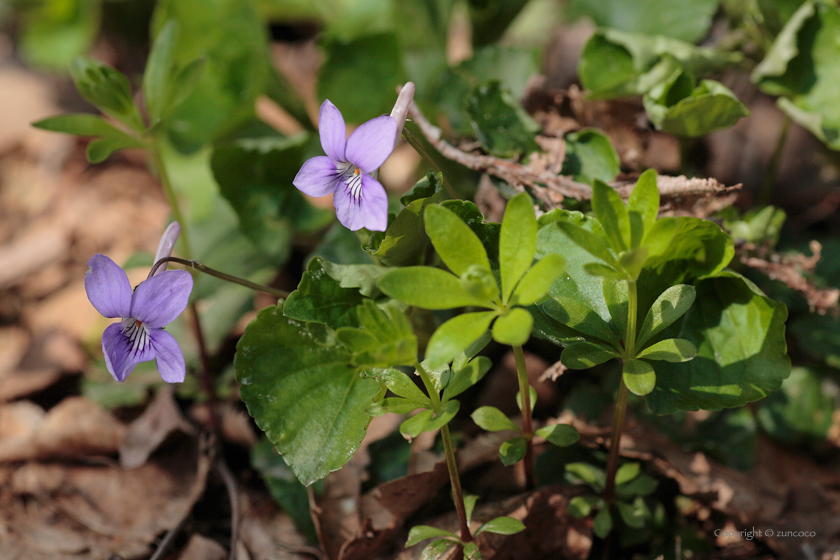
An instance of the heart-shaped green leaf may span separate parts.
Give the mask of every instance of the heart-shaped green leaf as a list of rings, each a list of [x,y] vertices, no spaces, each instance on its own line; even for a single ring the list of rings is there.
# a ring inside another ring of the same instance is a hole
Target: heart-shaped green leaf
[[[350,362],[350,355],[340,346],[325,346],[316,342],[307,327],[284,316],[282,305],[263,309],[248,326],[238,344],[234,363],[241,397],[257,424],[278,449],[301,482],[307,485],[342,467],[354,453],[365,434],[370,419],[367,408],[379,390],[379,384],[372,380],[361,378]]]

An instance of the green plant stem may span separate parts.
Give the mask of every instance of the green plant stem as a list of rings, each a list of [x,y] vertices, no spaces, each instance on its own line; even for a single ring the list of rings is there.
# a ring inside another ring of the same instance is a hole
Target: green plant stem
[[[160,266],[168,262],[176,263],[204,273],[214,277],[258,291],[268,293],[278,298],[284,299],[288,297],[289,293],[285,291],[276,289],[258,284],[239,277],[233,276],[213,269],[195,260],[188,260],[175,257],[164,257],[154,264],[149,274],[149,278],[155,273]]]
[[[610,450],[608,459],[604,497],[607,507],[611,507],[615,500],[615,477],[618,466],[620,450],[620,441],[623,429],[627,405],[629,390],[622,376],[620,381],[613,421],[610,443]],[[624,361],[635,358],[636,327],[638,310],[638,302],[636,281],[631,279],[628,283],[628,311]]]
[[[456,200],[460,198],[448,181],[446,177],[436,163],[426,151],[422,144],[408,129],[404,128],[402,134],[403,137],[428,164],[433,168],[435,172],[440,173],[442,177],[444,187],[452,198]]]
[[[527,490],[535,487],[534,480],[533,465],[534,461],[533,454],[533,430],[530,391],[530,386],[522,346],[513,346],[517,370],[517,374],[522,404],[522,431],[523,435],[526,439],[526,451],[523,462],[524,466]]]
[[[462,544],[473,541],[466,516],[466,511],[454,447],[448,424],[441,427],[441,433],[447,466],[453,493],[453,500],[459,520]],[[441,412],[441,402],[437,389],[426,371],[418,362],[415,366],[432,401],[436,414]]]
[[[210,427],[214,434],[219,436],[221,426],[216,405],[217,397],[210,369],[210,364],[197,307],[193,301],[189,306],[191,312],[195,334],[199,351],[200,361],[202,365],[200,379],[201,384],[207,395],[208,414]],[[182,225],[180,237],[184,254],[191,260],[191,247],[189,241],[188,228],[170,180],[157,143],[163,141],[156,137],[152,150],[150,150],[158,176],[172,211],[174,219]]]

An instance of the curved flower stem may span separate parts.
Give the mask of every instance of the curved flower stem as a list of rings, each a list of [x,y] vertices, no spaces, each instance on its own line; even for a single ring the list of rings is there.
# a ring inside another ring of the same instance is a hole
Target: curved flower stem
[[[197,341],[202,369],[200,378],[201,384],[208,397],[207,401],[210,427],[214,434],[219,435],[221,424],[219,420],[216,404],[217,400],[215,388],[211,374],[209,357],[207,351],[197,307],[193,301],[189,306],[191,312],[195,334]],[[176,194],[172,186],[157,143],[161,140],[156,138],[150,150],[158,176],[172,211],[174,219],[182,225],[181,237],[184,254],[191,260],[191,247],[189,241],[188,227],[180,208]],[[158,267],[154,265],[153,272]]]
[[[620,440],[623,429],[629,391],[622,374],[615,409],[610,444],[610,449],[607,468],[604,499],[609,509],[615,500],[615,477],[618,466],[620,450]],[[638,303],[636,281],[628,281],[628,307],[627,328],[624,361],[635,357],[636,328]]]
[[[249,288],[258,291],[268,293],[278,298],[283,299],[287,298],[290,293],[258,284],[239,277],[233,276],[213,269],[195,260],[188,260],[175,257],[166,257],[161,259],[153,265],[149,275],[151,277],[160,266],[168,262],[177,263],[217,278]]]
[[[456,458],[453,444],[448,424],[442,427],[441,431],[448,471],[452,488],[454,503],[459,520],[461,536],[461,542],[467,543],[473,540],[466,517],[466,511]],[[440,412],[441,406],[440,398],[434,384],[421,364],[417,363],[415,367],[420,376],[429,395],[436,412]]]
[[[533,489],[535,485],[534,482],[533,464],[534,460],[533,455],[533,430],[530,391],[530,386],[522,346],[513,346],[517,370],[517,374],[522,404],[522,432],[527,441],[524,462],[524,466],[527,489]]]

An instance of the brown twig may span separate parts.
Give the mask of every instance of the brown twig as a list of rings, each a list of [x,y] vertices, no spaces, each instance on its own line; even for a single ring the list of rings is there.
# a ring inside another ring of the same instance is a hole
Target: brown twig
[[[802,294],[806,299],[812,312],[816,312],[821,315],[829,313],[836,316],[840,310],[838,303],[840,299],[840,291],[836,288],[818,288],[812,283],[806,279],[802,272],[812,272],[821,257],[821,244],[815,240],[811,240],[810,246],[812,253],[811,258],[801,254],[782,255],[774,251],[768,251],[749,243],[740,244],[736,246],[736,254],[742,263],[763,273],[772,279],[780,281],[792,289]]]
[[[228,560],[236,560],[236,553],[239,529],[239,502],[236,481],[225,461],[223,456],[220,452],[214,465],[227,490],[231,509],[231,539]]]
[[[487,155],[468,153],[457,148],[443,139],[441,130],[430,123],[416,104],[412,103],[410,107],[410,114],[424,136],[441,155],[468,168],[489,174],[505,181],[517,189],[528,188],[546,203],[549,208],[554,207],[566,197],[580,200],[591,198],[591,186],[575,181],[572,177],[546,172],[537,172],[516,162]],[[658,183],[661,199],[666,200],[673,200],[685,198],[698,198],[723,196],[740,189],[741,185],[727,187],[712,179],[689,179],[683,176],[675,177],[659,176]],[[632,189],[632,183],[619,182],[612,184],[623,198],[628,198]]]

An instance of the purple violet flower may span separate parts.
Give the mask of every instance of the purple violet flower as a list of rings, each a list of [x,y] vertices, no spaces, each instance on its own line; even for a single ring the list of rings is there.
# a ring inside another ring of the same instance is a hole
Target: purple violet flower
[[[370,175],[383,164],[393,150],[397,131],[397,122],[390,116],[380,116],[360,125],[347,139],[345,122],[340,112],[329,100],[325,100],[320,108],[319,123],[321,145],[327,155],[314,157],[305,162],[293,181],[294,186],[306,194],[315,197],[333,194],[338,220],[352,232],[364,228],[373,231],[385,231],[387,224],[387,196],[381,184]]]
[[[88,298],[94,307],[105,317],[123,319],[106,327],[102,337],[102,346],[107,368],[114,378],[121,383],[126,379],[138,363],[156,359],[158,369],[164,381],[171,383],[183,383],[185,376],[185,360],[176,339],[162,328],[175,319],[186,308],[193,285],[193,279],[189,272],[183,270],[159,271],[153,276],[140,283],[133,292],[125,271],[104,254],[96,254],[88,261],[89,269],[85,276],[85,286]],[[169,257],[175,238],[181,229],[169,226],[157,253]],[[172,242],[165,247],[164,238]]]

